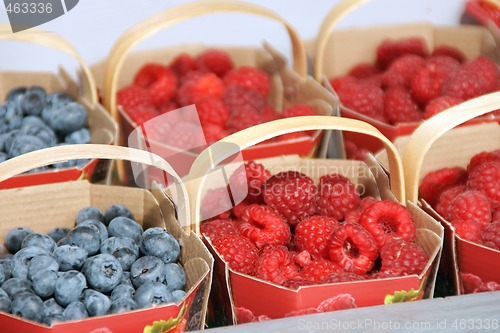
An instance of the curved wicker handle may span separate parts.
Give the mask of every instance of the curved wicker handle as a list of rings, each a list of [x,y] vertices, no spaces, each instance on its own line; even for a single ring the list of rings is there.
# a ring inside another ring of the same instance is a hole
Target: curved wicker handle
[[[73,57],[78,63],[81,69],[83,76],[83,83],[84,87],[83,92],[83,97],[85,98],[94,105],[98,103],[96,84],[90,70],[77,51],[71,44],[59,36],[42,30],[32,29],[15,33],[12,33],[10,26],[3,24],[0,27],[0,39],[9,40],[20,41],[52,48],[66,53]]]
[[[275,20],[283,24],[286,28],[290,36],[293,50],[293,66],[295,71],[302,77],[306,77],[307,73],[307,62],[305,49],[302,41],[297,31],[286,21],[280,16],[266,8],[249,3],[232,1],[222,1],[218,0],[214,1],[205,0],[181,5],[168,9],[148,18],[124,33],[116,42],[109,53],[106,65],[104,81],[104,105],[117,120],[117,113],[116,96],[118,81],[118,77],[127,55],[134,46],[147,37],[163,29],[178,23],[198,16],[211,14],[221,12],[239,12],[262,16]]]
[[[238,132],[224,138],[203,151],[194,162],[189,174],[188,190],[191,200],[192,218],[198,233],[199,229],[200,215],[199,210],[201,199],[200,190],[206,177],[214,167],[240,151],[227,151],[229,146],[222,143],[232,143],[235,148],[242,150],[259,143],[277,136],[294,132],[313,130],[340,130],[365,134],[377,138],[382,141],[388,154],[389,164],[391,175],[390,179],[391,189],[395,196],[401,203],[405,203],[404,183],[402,162],[396,148],[391,141],[372,125],[361,121],[346,118],[325,116],[308,116],[283,119],[264,123]]]
[[[405,151],[403,157],[403,161],[406,185],[406,191],[408,199],[413,202],[417,202],[418,196],[419,180],[423,163],[425,156],[431,147],[433,143],[449,130],[474,118],[495,110],[500,109],[500,92],[495,92],[476,98],[470,100],[453,107],[432,117],[424,122],[414,131],[405,147]]]
[[[316,46],[314,70],[314,78],[321,83],[323,73],[325,53],[325,49],[329,38],[330,33],[337,23],[346,15],[360,6],[370,1],[368,0],[344,0],[339,3],[327,14],[320,27],[316,41]]]
[[[156,167],[166,172],[171,175],[181,184],[182,180],[168,163],[160,157],[152,153],[136,149],[112,145],[90,144],[76,144],[72,145],[56,146],[27,153],[0,163],[0,182],[27,171],[40,167],[69,160],[84,159],[102,159],[125,160]],[[180,221],[184,221],[188,232],[191,228],[190,217],[190,208],[187,191],[184,186],[180,186],[183,198],[182,202],[176,202]]]

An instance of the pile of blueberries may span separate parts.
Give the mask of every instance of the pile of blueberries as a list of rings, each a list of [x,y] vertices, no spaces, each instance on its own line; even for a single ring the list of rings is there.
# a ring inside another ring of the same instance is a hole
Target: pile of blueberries
[[[57,322],[83,319],[92,316],[121,313],[168,303],[179,303],[185,295],[186,273],[178,261],[180,254],[180,244],[172,235],[162,228],[155,227],[144,230],[135,220],[133,213],[125,206],[116,204],[109,207],[104,213],[94,206],[84,208],[78,212],[74,229],[54,228],[48,234],[36,233],[25,227],[12,228],[6,235],[4,252],[0,257],[0,310],[30,320],[50,326]]]
[[[84,106],[74,100],[69,96],[61,92],[47,94],[44,88],[36,86],[15,88],[8,93],[4,104],[0,106],[0,162],[33,151],[57,145],[90,143],[91,138],[88,126],[88,113]],[[67,161],[52,165],[51,168],[64,168],[85,165],[89,160],[80,160],[78,161]],[[49,167],[42,167],[32,171],[37,172],[45,170]]]

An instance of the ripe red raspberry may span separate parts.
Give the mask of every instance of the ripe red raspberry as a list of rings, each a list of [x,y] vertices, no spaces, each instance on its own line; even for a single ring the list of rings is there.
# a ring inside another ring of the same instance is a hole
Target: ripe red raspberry
[[[155,81],[147,88],[151,101],[155,106],[160,107],[169,103],[176,93],[178,80],[176,75],[171,71],[169,69],[165,69],[165,73]]]
[[[369,78],[379,73],[379,69],[374,65],[370,63],[360,63],[360,64],[353,66],[349,71],[347,75],[350,76],[360,79]]]
[[[263,122],[262,115],[253,107],[249,105],[243,105],[236,108],[234,106],[231,110],[231,114],[227,123],[227,127],[230,132],[236,132],[259,124]]]
[[[123,88],[118,91],[117,96],[117,105],[122,107],[124,111],[128,112],[128,111],[133,109],[139,106],[148,106],[152,105],[149,95],[147,90],[138,86],[132,85]]]
[[[353,79],[354,80],[346,80],[342,83],[331,82],[333,87],[337,86],[335,90],[339,97],[342,105],[352,110],[373,118],[378,119],[383,118],[384,102],[384,92],[380,87]]]
[[[178,91],[177,98],[180,105],[183,106],[189,105],[195,103],[204,97],[210,96],[217,98],[221,97],[224,91],[225,87],[223,81],[219,77],[212,73],[206,73],[195,79],[189,80],[184,81],[180,87]]]
[[[160,115],[156,108],[152,106],[146,105],[140,105],[126,111],[126,112],[135,125],[139,126],[142,125],[148,121]],[[148,130],[146,134],[150,133],[149,132]]]
[[[396,59],[406,54],[411,54],[418,55],[425,58],[428,54],[428,50],[424,40],[418,37],[413,38],[408,38],[397,40],[386,39],[377,47],[376,56],[376,62],[378,67],[382,69],[388,68],[391,63]]]
[[[493,249],[500,250],[500,221],[495,222],[491,223],[483,230],[482,235],[483,244],[488,247]]]
[[[450,96],[442,95],[428,102],[424,110],[423,118],[428,119],[437,114],[452,107],[461,103],[462,99]]]
[[[480,73],[467,70],[462,67],[451,75],[443,84],[441,94],[458,98],[463,100],[467,100],[493,91],[488,86],[486,80],[482,77]]]
[[[500,222],[500,208],[497,208],[492,215],[492,222]]]
[[[234,235],[239,235],[239,232],[237,228],[235,223],[227,220],[216,219],[205,222],[200,225],[200,230],[203,235],[207,238],[211,239],[213,241],[218,238],[223,236]]]
[[[201,210],[200,212],[202,220],[205,220],[210,218],[215,217],[229,210],[232,206],[230,198],[228,193],[226,187],[219,187],[221,188],[212,189],[208,190],[202,199]]]
[[[355,222],[357,223],[362,212],[362,211],[372,203],[378,200],[373,197],[369,196],[368,196],[360,200],[359,206],[358,208],[351,211],[347,213],[344,219],[345,222]]]
[[[291,226],[296,226],[302,220],[314,214],[316,207],[316,202],[317,188],[313,180],[304,174],[294,171],[283,171],[269,178],[264,184],[264,200],[267,205],[275,210],[284,217],[287,223]]]
[[[216,125],[208,124],[202,127],[202,128],[204,135],[206,141],[208,145],[210,145],[220,140],[229,135],[229,134],[223,127]]]
[[[451,221],[457,235],[466,240],[473,241],[471,242],[481,243],[481,227],[476,221],[472,220],[456,220]]]
[[[338,221],[329,217],[316,215],[303,220],[296,226],[294,233],[294,246],[300,251],[307,250],[313,258],[328,258],[328,249],[327,247],[330,236],[333,230],[338,223]]]
[[[298,266],[296,266],[293,260],[293,257],[286,247],[282,246],[266,248],[256,262],[255,272],[255,276],[264,280],[280,285],[284,284],[288,280],[299,276]]]
[[[447,56],[452,58],[456,60],[461,63],[465,61],[466,57],[464,53],[459,49],[453,46],[448,45],[444,44],[442,44],[435,47],[430,56],[430,57],[441,56]]]
[[[314,108],[308,105],[304,104],[298,104],[287,108],[283,110],[282,115],[284,118],[302,116],[312,116],[317,115],[317,114]]]
[[[312,283],[320,283],[327,276],[333,273],[339,273],[343,272],[343,268],[342,268],[337,264],[329,260],[323,259],[315,259],[308,265],[302,269],[300,273],[302,277],[306,278],[308,280]]]
[[[381,270],[382,272],[386,270],[399,273],[399,276],[415,274],[421,274],[423,271],[429,259],[429,258],[425,252],[418,244],[411,242],[407,242],[401,239],[395,239],[384,246],[379,253],[382,261]]]
[[[311,285],[312,283],[307,279],[301,276],[299,276],[294,278],[293,278],[286,281],[285,282],[283,285],[284,287],[292,289],[299,289],[299,287]]]
[[[252,106],[256,111],[260,112],[264,109],[266,105],[266,101],[259,93],[254,90],[248,89],[244,87],[238,86],[229,86],[222,95],[222,99],[227,109],[232,113],[237,113],[242,106]]]
[[[171,76],[173,73],[165,66],[161,64],[155,63],[147,63],[143,65],[135,75],[133,80],[133,84],[140,87],[144,88],[148,88],[152,84],[159,79],[164,76]]]
[[[286,222],[272,209],[266,206],[262,205],[253,204],[244,211],[237,225],[241,234],[249,239],[260,249],[267,245],[287,245],[291,239],[291,233],[290,228]]]
[[[468,176],[468,171],[461,167],[451,167],[447,168],[443,168],[427,173],[422,179],[419,189],[420,197],[423,199],[433,207],[435,207],[439,199],[439,197],[444,190],[457,185],[463,185],[466,183]]]
[[[171,101],[163,105],[159,108],[159,112],[162,114],[164,114],[177,109],[179,108],[179,106],[175,101]],[[169,119],[170,121],[170,118]]]
[[[308,251],[304,250],[300,252],[295,251],[291,251],[292,254],[294,258],[294,262],[300,267],[305,267],[310,264],[312,260],[311,255]],[[291,245],[290,243],[290,247],[293,247],[292,243]]]
[[[484,82],[485,92],[491,92],[496,90],[499,77],[498,67],[492,60],[484,56],[479,56],[463,64],[463,69],[472,73],[476,73],[480,75]]]
[[[450,64],[446,58],[442,57],[436,57],[426,62],[426,65],[419,68],[415,71],[414,75],[411,79],[410,86],[412,96],[418,103],[425,104],[441,95],[442,86],[447,79],[458,69],[459,65],[452,59]]]
[[[492,215],[491,216],[492,208],[489,199],[483,192],[474,190],[466,190],[457,196],[452,202],[449,211],[450,221],[458,220],[473,221],[477,222],[483,230],[491,221]]]
[[[275,109],[275,108],[270,105],[266,105],[262,111],[262,120],[263,122],[267,122],[280,119],[282,117]]]
[[[411,243],[415,238],[416,228],[415,223],[406,207],[396,202],[385,200],[377,201],[368,206],[362,213],[359,219],[359,223],[373,236],[379,248],[381,248],[392,239],[396,238],[400,238]]]
[[[341,272],[339,273],[332,273],[326,276],[322,281],[322,283],[336,283],[349,282],[365,280],[361,275],[356,274],[352,272]]]
[[[319,304],[317,308],[319,312],[328,312],[347,309],[356,308],[355,299],[351,294],[339,294],[339,295],[329,298],[323,301]]]
[[[258,250],[252,242],[243,236],[237,235],[230,235],[224,236],[215,239],[212,243],[214,247],[231,269],[245,274],[252,275],[254,274],[256,262],[259,258],[259,254]]]
[[[390,124],[419,121],[423,118],[423,113],[417,103],[412,98],[409,90],[401,86],[394,86],[385,91],[384,106],[384,115]]]
[[[170,68],[179,76],[183,76],[189,73],[189,72],[197,70],[197,67],[195,61],[192,56],[186,53],[181,53],[175,57],[169,65]]]
[[[466,190],[465,185],[457,185],[449,188],[443,191],[439,197],[438,201],[435,207],[434,207],[437,212],[448,221],[450,220],[450,213],[449,213],[451,205],[453,201],[458,195]]]
[[[224,81],[227,86],[234,85],[244,87],[244,88],[257,91],[262,97],[266,99],[270,91],[271,85],[270,79],[269,75],[265,72],[257,68],[247,66],[243,66],[238,68],[233,69],[227,73],[224,77]]]
[[[232,215],[233,215],[238,219],[240,219],[243,215],[248,207],[249,207],[254,203],[250,203],[245,200],[235,205],[232,210]]]
[[[329,256],[330,260],[336,263],[349,272],[353,272],[360,275],[364,274],[373,268],[375,259],[378,257],[378,250],[376,242],[372,235],[359,224],[350,222],[345,222],[338,225],[334,230],[331,236],[329,244]]]
[[[196,102],[196,106],[202,127],[208,124],[216,125],[224,128],[229,118],[229,111],[225,107],[221,99],[209,96],[203,98]]]
[[[471,158],[467,167],[467,169],[469,172],[475,168],[476,167],[486,162],[495,161],[499,161],[500,163],[500,149],[491,152],[487,151],[484,151],[476,154]]]
[[[247,161],[242,165],[230,176],[229,181],[231,191],[236,197],[236,193],[247,193],[245,201],[253,203],[263,203],[263,185],[271,176],[270,172],[261,164],[254,161]]]
[[[487,162],[480,165],[475,168],[470,172],[469,177],[467,184],[469,188],[477,190],[482,191],[487,195],[491,202],[491,205],[493,209],[500,207],[500,161],[490,161],[492,162]]]
[[[401,86],[406,88],[410,88],[410,83],[413,77],[418,70],[426,65],[426,61],[420,56],[409,54],[400,57],[394,60],[386,71],[382,75],[381,83],[382,87],[386,89],[395,86]]]
[[[360,202],[360,198],[355,185],[347,178],[338,174],[330,174],[321,177],[318,188],[317,211],[316,209],[317,214],[331,217],[339,221],[344,220],[346,214],[351,211],[357,208]]]
[[[220,77],[224,76],[227,72],[231,70],[234,66],[230,56],[227,52],[220,50],[210,49],[212,50],[207,50],[196,57],[196,64],[198,69],[203,70],[214,73]]]
[[[481,285],[483,285],[482,279],[473,274],[460,272],[461,290],[461,292],[465,294],[476,293],[480,291]]]

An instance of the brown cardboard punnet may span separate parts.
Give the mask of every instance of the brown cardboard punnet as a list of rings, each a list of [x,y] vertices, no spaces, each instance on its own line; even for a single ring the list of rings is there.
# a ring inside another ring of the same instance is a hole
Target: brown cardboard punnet
[[[20,226],[28,227],[34,231],[45,233],[55,227],[73,227],[76,214],[80,209],[92,205],[104,210],[112,204],[123,204],[131,210],[139,223],[145,228],[156,227],[165,228],[182,243],[180,261],[186,271],[187,276],[186,297],[178,304],[171,304],[119,314],[93,317],[86,319],[60,323],[49,327],[0,311],[0,325],[5,333],[28,332],[159,332],[158,327],[163,332],[180,332],[186,330],[197,330],[203,328],[206,309],[206,302],[211,284],[211,268],[213,264],[213,258],[195,233],[184,229],[176,218],[175,206],[164,190],[155,187],[150,191],[138,188],[91,184],[86,181],[79,180],[69,182],[41,185],[0,191],[0,200],[3,204],[0,210],[0,236],[2,240],[9,229]],[[158,166],[168,172],[167,164],[158,157],[148,153],[122,147],[90,144],[49,148],[27,154],[0,164],[0,180],[32,167],[44,165],[69,158],[123,158],[139,163],[145,163]],[[177,204],[178,209],[189,209],[183,202]],[[189,226],[188,221],[182,223]]]
[[[197,223],[201,218],[201,201],[207,190],[221,186],[203,177],[221,162],[227,159],[231,154],[224,150],[227,143],[236,144],[242,149],[273,136],[300,130],[321,128],[327,130],[351,130],[380,138],[389,152],[391,168],[394,172],[389,180],[374,158],[368,158],[366,162],[328,159],[307,159],[296,156],[284,156],[258,160],[273,174],[282,171],[293,170],[305,173],[317,183],[321,176],[330,173],[339,173],[349,178],[364,194],[383,199],[405,202],[417,226],[417,242],[425,251],[430,259],[424,271],[419,275],[355,282],[307,286],[294,290],[279,286],[232,270],[222,260],[220,256],[212,246],[209,239],[205,239],[216,260],[214,271],[214,283],[211,297],[213,310],[218,318],[226,320],[223,324],[231,323],[235,324],[242,320],[241,314],[245,314],[245,322],[250,318],[280,318],[296,314],[317,312],[322,303],[342,294],[350,294],[354,299],[357,307],[377,305],[433,297],[434,284],[442,246],[443,228],[430,216],[413,203],[405,201],[404,184],[401,162],[394,146],[374,128],[370,125],[356,120],[334,117],[302,117],[292,119],[273,121],[232,135],[218,142],[202,153],[193,165],[188,189],[196,207],[194,215]]]
[[[41,86],[49,93],[58,92],[64,92],[85,106],[88,112],[89,129],[91,134],[91,142],[97,144],[114,144],[117,136],[118,127],[115,121],[103,107],[98,103],[94,81],[89,69],[72,46],[58,36],[34,29],[27,32],[12,33],[10,27],[0,24],[0,39],[17,40],[41,45],[47,47],[51,47],[70,54],[77,60],[81,68],[82,80],[78,83],[61,67],[57,73],[43,72],[26,72],[0,71],[0,103],[3,103],[8,92],[12,89],[23,86]],[[106,180],[110,162],[92,159],[85,166],[60,169],[51,169],[47,171],[20,175],[10,178],[0,184],[2,189],[67,181],[87,178],[94,182]]]
[[[267,9],[249,3],[229,1],[200,1],[170,8],[149,18],[128,30],[117,41],[108,55],[107,63],[94,66],[94,72],[99,81],[103,79],[103,99],[106,107],[120,124],[119,144],[126,144],[128,136],[136,126],[116,103],[116,94],[118,90],[132,83],[135,73],[146,63],[151,61],[166,64],[181,53],[196,55],[210,48],[219,48],[228,52],[232,58],[235,66],[257,66],[271,75],[272,87],[268,102],[279,111],[293,104],[302,103],[312,105],[320,115],[330,115],[335,101],[333,95],[307,75],[307,64],[304,46],[299,36],[293,27],[281,17]],[[285,26],[290,36],[293,52],[293,69],[288,66],[277,53],[268,44],[262,48],[217,46],[215,45],[191,44],[139,52],[131,52],[134,46],[153,33],[181,21],[195,18],[199,16],[212,14],[219,12],[239,12],[266,17],[281,23]],[[323,132],[316,130],[312,136],[298,139],[292,139],[277,143],[265,143],[247,149],[244,153],[244,158],[253,159],[274,156],[278,154],[298,154],[302,156],[312,156],[317,154]],[[189,172],[189,168],[197,154],[189,152],[152,140],[151,146],[157,149],[159,154],[178,169],[179,174],[183,176]],[[117,166],[123,180],[130,170],[126,171],[121,163]],[[182,166],[178,164],[179,154],[183,154]]]
[[[411,37],[422,37],[431,52],[436,45],[444,44],[458,48],[466,55],[467,59],[471,59],[480,55],[485,55],[498,63],[498,53],[496,44],[492,34],[485,27],[469,25],[445,26],[440,26],[424,22],[418,22],[403,24],[344,29],[334,29],[339,20],[350,11],[369,1],[363,0],[345,0],[336,5],[325,18],[315,41],[311,43],[312,55],[314,59],[314,76],[318,81],[329,85],[328,80],[334,77],[344,75],[355,65],[362,63],[374,63],[376,59],[376,49],[381,42],[386,39],[396,40]],[[403,135],[409,135],[418,126],[420,122],[411,122],[392,125],[379,121],[343,106],[341,102],[341,116],[365,121],[373,125],[392,141]],[[372,152],[376,152],[382,148],[379,142],[356,133],[345,133],[345,139],[353,142],[360,148],[365,148]],[[494,119],[482,119],[467,122],[474,123],[485,121],[494,121]],[[487,118],[493,118],[492,114]],[[500,121],[497,116],[496,121]]]

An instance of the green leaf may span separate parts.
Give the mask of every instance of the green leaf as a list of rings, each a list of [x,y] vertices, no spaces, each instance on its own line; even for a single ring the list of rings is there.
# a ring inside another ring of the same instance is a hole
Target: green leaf
[[[405,302],[416,300],[419,296],[420,290],[414,290],[413,287],[410,291],[400,290],[402,291],[397,291],[392,295],[386,295],[385,299],[384,300],[384,304],[389,304]]]

